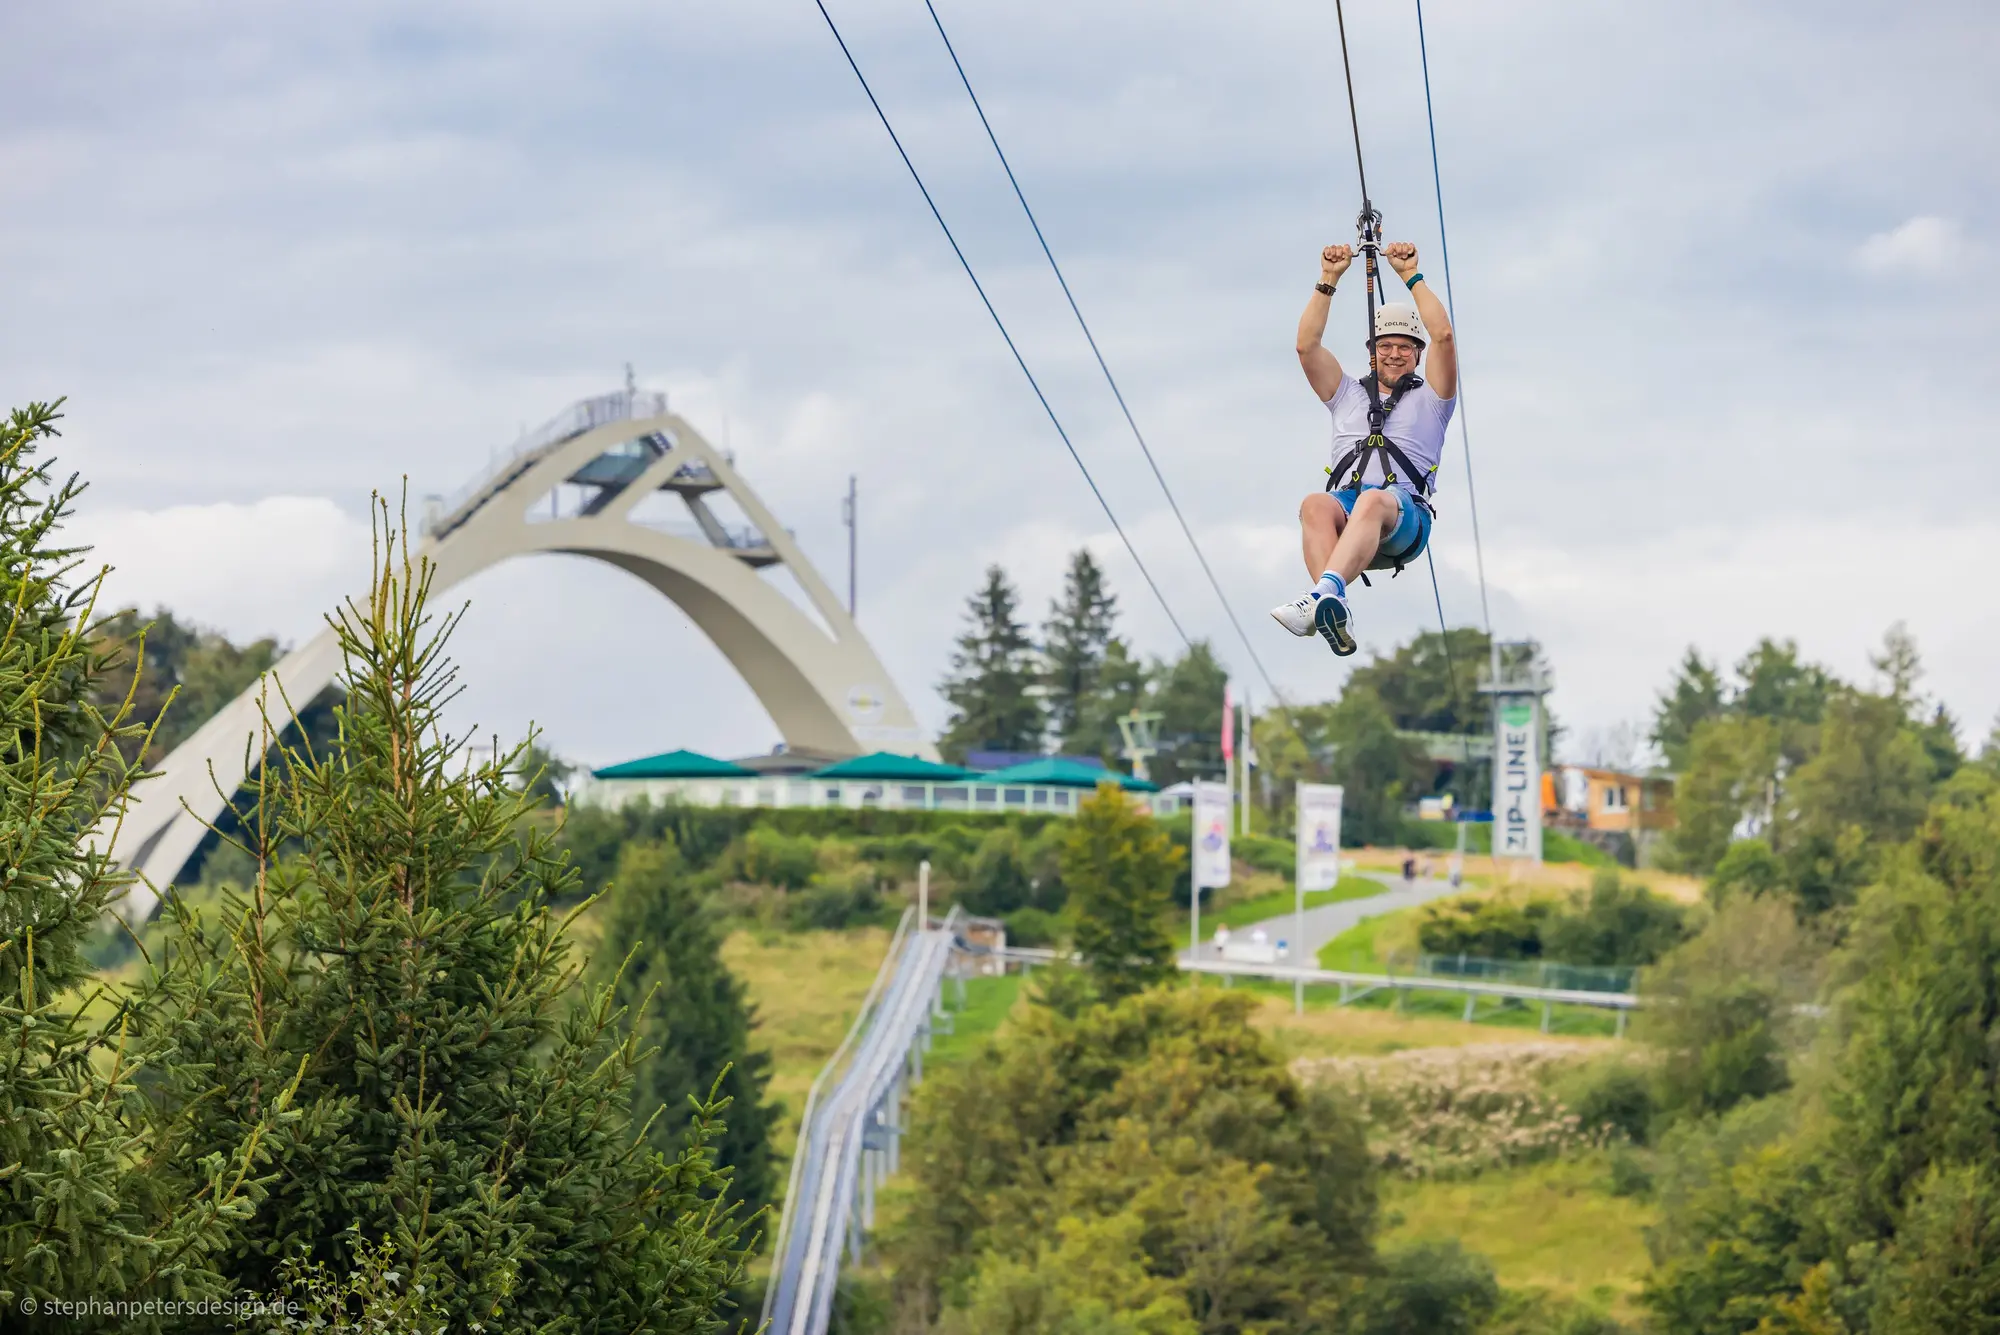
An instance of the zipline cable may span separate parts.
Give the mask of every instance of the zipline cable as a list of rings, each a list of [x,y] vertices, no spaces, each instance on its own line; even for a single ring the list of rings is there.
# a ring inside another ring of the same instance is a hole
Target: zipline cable
[[[1336,15],[1343,65],[1357,167],[1357,171],[1365,208],[1370,198],[1366,182],[1353,81],[1344,24],[1344,14],[1340,0],[1336,0]]]
[[[837,44],[967,276],[1025,378],[1113,528],[1184,645],[1191,647],[1193,643],[1117,518],[1071,440],[985,290],[866,79],[822,0],[814,1]]]
[[[1422,0],[1414,0],[1424,84],[1436,204],[1438,214],[1447,311],[1455,330],[1457,326],[1450,265],[1448,238],[1442,194],[1436,131],[1422,7]],[[1497,683],[1497,646],[1493,634],[1469,438],[1469,424],[1464,405],[1464,376],[1461,364],[1458,379],[1458,416],[1467,482],[1468,506],[1474,543],[1483,625],[1488,637]]]
[[[990,122],[931,0],[925,0],[926,7],[986,134],[1108,386],[1204,574],[1262,681],[1283,707],[1283,694],[1266,668],[1211,567],[1156,460],[1074,296]]]

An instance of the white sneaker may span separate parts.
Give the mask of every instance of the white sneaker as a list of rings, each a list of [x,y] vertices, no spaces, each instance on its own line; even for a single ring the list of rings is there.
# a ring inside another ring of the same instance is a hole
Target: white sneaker
[[[1324,593],[1316,602],[1314,612],[1316,628],[1329,645],[1336,656],[1349,656],[1355,653],[1358,646],[1352,632],[1352,612],[1344,596]]]
[[[1317,586],[1298,599],[1272,609],[1270,614],[1278,623],[1296,637],[1308,637],[1316,632],[1315,613],[1316,605],[1323,595]]]

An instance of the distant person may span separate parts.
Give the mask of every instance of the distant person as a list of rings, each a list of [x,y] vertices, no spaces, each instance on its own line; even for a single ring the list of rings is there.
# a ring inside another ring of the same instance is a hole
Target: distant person
[[[1406,885],[1414,884],[1417,874],[1417,862],[1415,856],[1406,856],[1402,863],[1402,878]]]
[[[1272,610],[1273,617],[1296,637],[1319,633],[1340,657],[1356,652],[1347,585],[1368,569],[1400,569],[1423,552],[1429,540],[1434,513],[1430,499],[1455,401],[1457,372],[1452,328],[1446,311],[1417,270],[1417,250],[1410,242],[1393,242],[1380,253],[1411,293],[1415,306],[1397,304],[1378,307],[1370,340],[1372,372],[1356,381],[1323,344],[1332,294],[1355,257],[1353,247],[1333,244],[1322,251],[1322,274],[1299,322],[1296,349],[1307,380],[1332,418],[1332,465],[1325,491],[1307,495],[1299,509],[1303,556],[1314,587],[1298,599]],[[1427,379],[1417,374],[1420,356]]]

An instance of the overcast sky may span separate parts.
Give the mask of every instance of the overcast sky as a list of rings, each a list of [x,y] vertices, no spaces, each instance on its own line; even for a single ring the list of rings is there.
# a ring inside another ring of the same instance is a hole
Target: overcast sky
[[[243,635],[301,639],[364,571],[370,490],[452,491],[530,424],[636,373],[719,442],[837,586],[845,575],[839,494],[861,479],[861,624],[927,725],[965,596],[998,560],[1039,618],[1078,544],[1105,557],[1138,648],[1170,655],[1176,641],[980,308],[809,0],[5,6],[0,20],[9,95],[0,123],[0,387],[6,401],[70,396],[63,460],[92,483],[75,525],[117,567],[112,594]],[[1995,224],[2000,19],[1989,4],[1433,2],[1426,12],[1472,445],[1495,630],[1544,643],[1560,684],[1553,705],[1579,738],[1641,720],[1687,644],[1728,662],[1768,633],[1857,680],[1889,623],[1909,623],[1937,694],[1976,741],[2000,708],[2000,603],[1985,584],[2000,552]],[[1333,695],[1349,667],[1264,616],[1304,586],[1293,512],[1327,461],[1328,427],[1290,348],[1320,244],[1350,239],[1358,195],[1330,4],[938,0],[941,12],[1147,436],[1267,666],[1298,699]],[[741,755],[777,740],[757,701],[679,611],[617,570],[545,557],[479,576],[458,650],[468,684],[458,718],[512,736],[536,720],[559,752],[599,764],[677,746]],[[1264,695],[1089,359],[919,0],[828,1],[1090,467],[1183,621]],[[1413,5],[1357,0],[1348,14],[1370,184],[1393,237],[1415,240],[1434,284],[1442,279]],[[1480,616],[1465,474],[1454,431],[1435,542],[1445,614],[1457,624]],[[1437,616],[1418,570],[1358,594],[1363,647],[1388,650]],[[1335,300],[1334,350],[1359,361],[1360,284]]]

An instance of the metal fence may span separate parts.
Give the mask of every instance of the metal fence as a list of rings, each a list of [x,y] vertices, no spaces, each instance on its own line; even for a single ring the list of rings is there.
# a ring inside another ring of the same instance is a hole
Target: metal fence
[[[1629,993],[1635,991],[1637,968],[1582,966],[1542,960],[1506,960],[1476,957],[1466,954],[1437,954],[1425,952],[1395,952],[1388,961],[1390,973],[1493,980],[1533,987],[1613,993]]]

